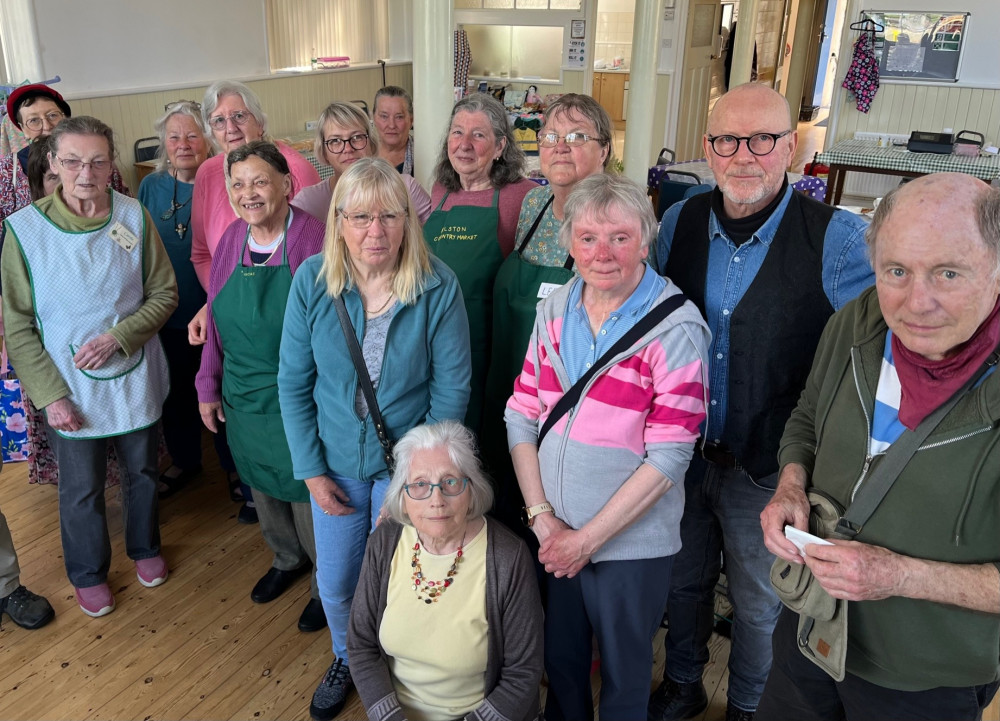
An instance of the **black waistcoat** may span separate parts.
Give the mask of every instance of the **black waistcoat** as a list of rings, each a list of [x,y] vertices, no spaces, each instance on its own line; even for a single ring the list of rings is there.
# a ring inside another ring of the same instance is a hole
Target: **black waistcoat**
[[[782,432],[804,386],[822,330],[833,309],[823,289],[822,268],[824,237],[834,209],[793,192],[760,270],[730,316],[730,358],[720,360],[710,359],[710,363],[729,361],[727,415],[721,440],[754,479],[777,472],[777,452]],[[725,278],[708,279],[710,192],[689,199],[680,212],[665,272],[705,315],[705,282],[725,283]]]

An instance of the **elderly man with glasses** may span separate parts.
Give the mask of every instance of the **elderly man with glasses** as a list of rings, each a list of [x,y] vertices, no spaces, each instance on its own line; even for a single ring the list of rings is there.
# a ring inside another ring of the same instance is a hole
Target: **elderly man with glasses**
[[[710,356],[710,405],[696,453],[685,478],[685,508],[681,526],[682,549],[676,557],[667,608],[669,625],[664,681],[650,699],[649,718],[664,721],[692,718],[708,705],[701,679],[714,622],[714,594],[724,556],[729,598],[734,610],[726,720],[752,719],[771,665],[771,634],[781,606],[768,580],[772,557],[765,546],[758,516],[771,498],[777,479],[777,450],[782,431],[804,385],[821,332],[830,315],[874,282],[863,244],[865,223],[860,217],[824,205],[792,191],[785,175],[798,141],[786,99],[767,87],[750,83],[733,89],[719,100],[710,117],[702,146],[717,183],[716,189],[674,205],[664,214],[657,242],[658,271],[672,279],[701,309],[713,334]]]

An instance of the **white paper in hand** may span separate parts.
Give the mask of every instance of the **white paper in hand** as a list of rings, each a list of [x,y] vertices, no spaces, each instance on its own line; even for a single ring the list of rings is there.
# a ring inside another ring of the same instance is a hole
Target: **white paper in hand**
[[[784,529],[784,536],[797,547],[800,553],[805,554],[804,548],[807,544],[834,545],[829,541],[804,531],[802,531],[790,525],[786,525]]]

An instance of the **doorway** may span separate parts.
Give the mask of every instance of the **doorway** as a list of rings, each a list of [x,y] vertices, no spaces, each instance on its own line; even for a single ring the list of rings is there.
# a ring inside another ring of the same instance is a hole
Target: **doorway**
[[[614,126],[613,147],[615,158],[622,158],[627,124],[627,112],[635,4],[635,0],[598,0],[594,56],[594,69],[592,95],[608,113]]]

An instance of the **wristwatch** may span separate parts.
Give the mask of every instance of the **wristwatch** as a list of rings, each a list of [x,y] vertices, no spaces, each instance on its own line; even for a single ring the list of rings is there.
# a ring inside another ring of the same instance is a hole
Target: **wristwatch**
[[[535,517],[542,513],[550,512],[554,512],[553,506],[549,502],[544,502],[539,504],[523,508],[521,514],[521,519],[525,526],[532,527]]]

